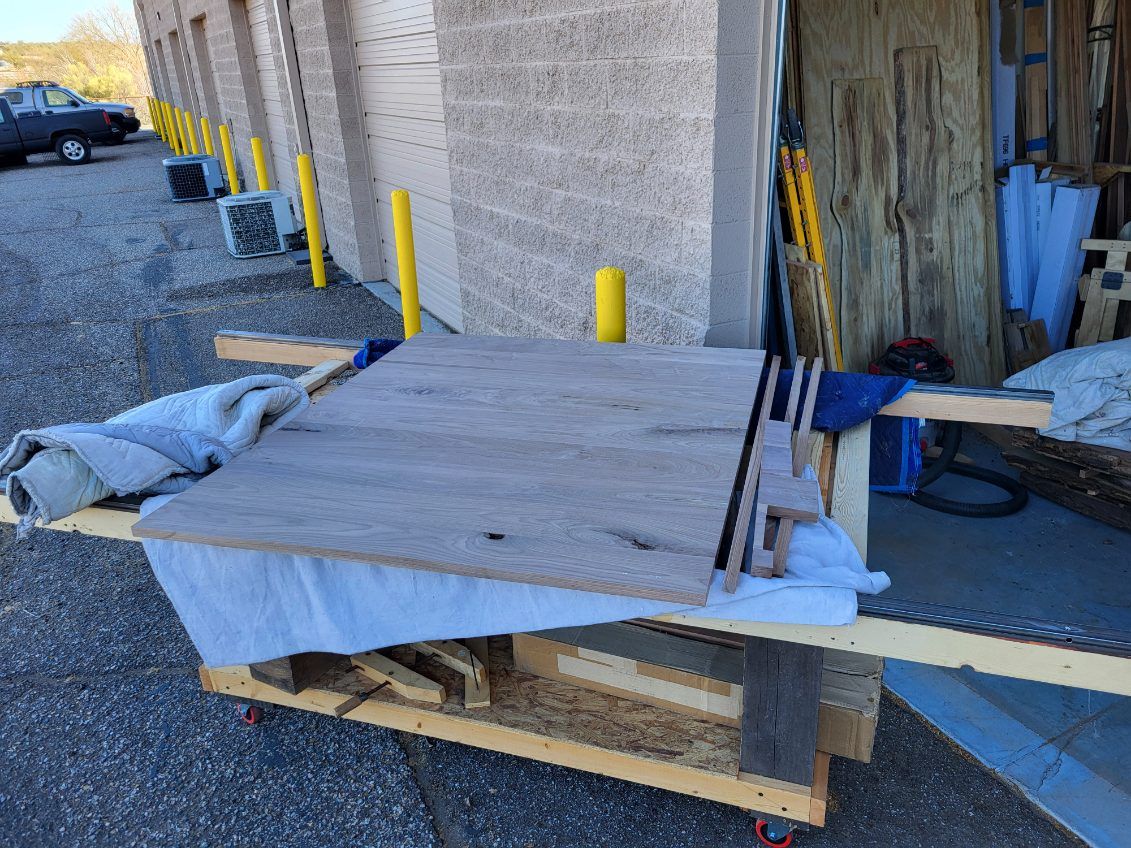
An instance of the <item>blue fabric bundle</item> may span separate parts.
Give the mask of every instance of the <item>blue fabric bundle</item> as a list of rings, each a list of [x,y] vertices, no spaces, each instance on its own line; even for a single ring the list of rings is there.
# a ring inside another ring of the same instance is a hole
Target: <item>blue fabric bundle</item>
[[[396,339],[374,338],[366,338],[361,349],[353,356],[353,366],[360,371],[378,360],[401,344],[402,340]]]
[[[812,425],[815,430],[839,432],[873,418],[870,480],[872,489],[879,491],[914,493],[922,462],[918,419],[876,416],[880,409],[901,397],[915,385],[915,381],[899,377],[827,371],[822,373],[817,393]],[[779,372],[772,414],[778,420],[783,419],[793,376],[793,370]],[[808,371],[803,377],[801,396],[806,392],[810,375]]]

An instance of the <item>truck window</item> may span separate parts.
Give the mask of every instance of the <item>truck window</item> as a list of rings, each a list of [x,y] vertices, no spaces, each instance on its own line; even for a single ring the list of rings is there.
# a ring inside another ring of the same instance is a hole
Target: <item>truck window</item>
[[[21,105],[24,100],[24,96],[23,92],[13,90],[4,92],[3,96],[7,99],[11,105]]]
[[[63,91],[54,89],[49,89],[44,91],[44,102],[47,107],[65,107],[70,105],[72,101],[71,95]]]

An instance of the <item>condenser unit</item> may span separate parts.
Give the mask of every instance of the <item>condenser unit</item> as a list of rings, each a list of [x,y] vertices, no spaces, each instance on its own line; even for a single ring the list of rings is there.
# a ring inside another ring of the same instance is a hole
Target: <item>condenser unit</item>
[[[167,181],[173,202],[181,202],[216,198],[225,194],[224,181],[218,158],[203,154],[192,154],[167,158],[163,160]]]
[[[289,196],[281,192],[270,190],[237,194],[221,198],[217,202],[229,252],[237,258],[243,258],[282,253],[288,249],[287,238],[297,232]]]

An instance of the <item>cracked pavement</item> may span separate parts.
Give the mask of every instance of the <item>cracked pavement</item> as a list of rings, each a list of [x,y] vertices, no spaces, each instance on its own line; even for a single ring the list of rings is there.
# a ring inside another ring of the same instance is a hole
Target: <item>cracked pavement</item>
[[[242,726],[230,701],[200,691],[194,650],[135,543],[40,531],[21,541],[4,525],[0,538],[0,846],[444,846],[450,848],[545,846],[754,846],[752,820],[738,809],[593,775],[295,710],[272,708],[258,727]],[[25,167],[0,167],[0,390],[0,439],[26,427],[81,420],[100,420],[153,397],[273,367],[216,360],[211,337],[218,328],[344,338],[397,334],[400,317],[345,275],[321,293],[284,256],[239,261],[227,255],[213,204],[169,202],[161,173],[162,143],[143,137],[117,148],[96,147],[91,165],[70,168],[42,155]],[[939,846],[961,841],[1030,848],[1079,844],[892,700],[884,700],[874,763],[833,762],[828,828],[798,836],[802,846]]]

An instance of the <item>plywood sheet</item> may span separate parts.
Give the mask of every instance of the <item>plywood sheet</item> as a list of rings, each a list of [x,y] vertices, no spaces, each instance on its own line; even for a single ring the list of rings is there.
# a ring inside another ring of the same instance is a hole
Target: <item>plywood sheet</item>
[[[955,359],[960,383],[996,386],[1004,374],[994,212],[989,105],[988,0],[798,0],[805,129],[821,215],[831,215],[839,226],[825,226],[830,283],[839,302],[838,316],[847,370],[861,370],[884,349],[875,340],[883,333],[946,337],[946,352]],[[944,170],[921,159],[926,150],[904,148],[909,183],[898,185],[897,51],[917,50],[902,55],[905,92],[916,86],[931,102],[903,102],[909,141],[928,132],[932,151],[949,159]],[[885,309],[884,321],[899,320],[899,333],[878,324],[871,312],[892,290],[891,283],[905,268],[908,288],[918,288],[920,267],[941,274],[915,303],[901,293],[899,304]],[[847,113],[847,97],[855,95],[853,105],[867,110],[871,124],[852,133],[853,123],[865,117]],[[911,240],[893,245],[899,202]],[[936,239],[918,239],[924,223],[908,216],[929,212]],[[937,65],[931,65],[924,49],[933,50]],[[930,253],[938,249],[948,251],[946,258]],[[939,321],[940,293],[945,313]],[[857,166],[868,170],[854,177]]]
[[[324,557],[692,603],[704,603],[740,460],[764,355],[757,351],[419,334],[252,449],[134,526],[138,536]]]

